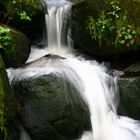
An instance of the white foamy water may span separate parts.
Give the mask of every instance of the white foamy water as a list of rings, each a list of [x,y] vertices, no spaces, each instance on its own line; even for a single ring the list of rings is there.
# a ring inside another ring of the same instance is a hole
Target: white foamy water
[[[90,114],[90,118],[92,126],[92,131],[86,132],[78,140],[140,140],[140,122],[129,118],[117,115],[117,109],[119,101],[119,97],[117,89],[117,78],[110,75],[108,71],[104,65],[100,64],[95,61],[88,61],[83,58],[79,58],[75,57],[72,53],[71,49],[73,48],[69,47],[67,31],[65,31],[67,28],[65,22],[70,11],[70,5],[65,1],[61,0],[59,4],[54,0],[50,1],[48,0],[45,2],[49,5],[48,8],[48,15],[46,15],[46,21],[48,41],[48,47],[43,49],[33,49],[28,61],[29,62],[49,53],[58,55],[67,58],[65,59],[61,59],[57,58],[53,59],[45,57],[43,57],[35,62],[31,63],[24,67],[16,69],[9,69],[8,74],[9,72],[9,78],[11,82],[19,81],[25,79],[32,78],[36,78],[42,75],[47,75],[51,73],[58,75],[56,76],[61,76],[67,79],[76,87],[83,99],[87,104],[89,108]]]
[[[10,80],[16,81],[24,79],[32,78],[36,78],[40,76],[41,75],[46,75],[51,73],[67,78],[77,89],[81,94],[82,97],[87,104],[88,104],[91,116],[92,130],[92,132],[86,132],[81,139],[82,140],[136,140],[140,140],[140,124],[139,122],[129,118],[125,117],[121,117],[116,114],[117,107],[118,103],[118,93],[116,87],[117,83],[116,82],[117,79],[107,74],[107,69],[103,66],[99,64],[95,61],[87,61],[75,58],[59,59],[46,59],[44,56],[43,58],[28,66],[24,68],[20,68],[15,70],[10,71],[12,72],[13,79]]]

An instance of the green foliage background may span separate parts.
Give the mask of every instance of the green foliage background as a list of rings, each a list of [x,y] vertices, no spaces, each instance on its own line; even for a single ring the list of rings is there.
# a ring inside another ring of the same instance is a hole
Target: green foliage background
[[[6,0],[1,2],[3,6],[3,7],[7,8],[5,9],[6,11],[4,12],[7,12],[10,16],[14,17],[19,16],[21,20],[30,21],[31,21],[32,16],[35,14],[35,8],[37,8],[39,4],[39,0]]]
[[[111,1],[107,0],[109,1],[104,1],[104,5],[106,6],[101,5],[97,8],[96,6],[97,11],[100,6],[101,8],[101,10],[97,12],[95,12],[99,14],[97,15],[90,14],[92,15],[88,17],[87,24],[87,29],[89,30],[90,34],[92,37],[92,39],[98,40],[101,47],[101,42],[104,41],[109,45],[112,45],[116,47],[127,47],[135,47],[139,45],[140,44],[139,39],[140,38],[139,33],[140,30],[139,25],[139,20],[132,20],[132,15],[130,14],[129,7],[127,10],[127,4],[132,4],[128,2],[129,3],[123,3],[124,4],[126,5],[126,9],[122,8],[121,6],[122,4],[121,0],[115,0]],[[135,1],[132,5],[133,6],[135,5]],[[92,3],[87,3],[90,4]]]

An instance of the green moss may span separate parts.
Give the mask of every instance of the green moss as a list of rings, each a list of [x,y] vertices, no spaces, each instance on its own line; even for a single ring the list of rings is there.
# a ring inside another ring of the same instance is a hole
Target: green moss
[[[5,26],[1,24],[0,25],[0,49],[2,49],[6,52],[5,53],[12,55],[10,56],[14,56],[15,54],[15,48],[13,43],[13,39],[11,35],[10,36],[11,29],[6,26]]]
[[[126,1],[120,0],[121,6],[125,12],[126,11],[127,11],[129,22],[130,22],[136,26],[139,27],[140,25],[140,11],[139,13],[140,5],[140,1],[138,0],[128,0]]]
[[[140,81],[140,77],[132,77],[128,78],[123,78],[119,79],[118,83],[119,87],[120,95],[120,103],[125,111],[127,113],[124,115],[128,115],[128,116],[139,120],[140,118],[140,87],[139,83]]]
[[[2,137],[3,140],[7,138],[7,131],[6,126],[8,122],[9,121],[14,117],[16,110],[16,99],[10,86],[9,82],[5,68],[5,65],[1,56],[1,53],[0,55],[0,138]]]
[[[4,106],[4,95],[5,97],[4,84],[5,80],[3,79],[5,79],[4,75],[5,75],[3,72],[3,71],[5,67],[3,62],[2,59],[1,54],[0,57],[0,129],[3,134],[4,134],[4,135],[6,139],[7,134],[5,126],[4,110],[5,107]]]
[[[2,24],[0,24],[0,28],[1,27],[5,29],[9,32],[4,34],[2,39],[5,38],[6,38],[4,41],[3,39],[1,44],[1,37],[0,38],[0,45],[4,43],[5,45],[0,48],[0,52],[2,56],[5,63],[6,67],[13,67],[19,65],[20,65],[26,61],[28,57],[30,50],[30,43],[29,39],[24,35],[26,34],[24,34],[18,30],[16,30],[16,29],[6,25]],[[9,40],[10,39],[7,40],[7,37],[11,39]]]

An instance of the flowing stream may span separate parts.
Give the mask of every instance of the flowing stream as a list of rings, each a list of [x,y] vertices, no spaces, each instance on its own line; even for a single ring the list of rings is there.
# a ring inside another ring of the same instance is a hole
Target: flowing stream
[[[45,16],[46,20],[47,36],[47,41],[48,43],[45,48],[41,49],[33,48],[29,58],[27,62],[32,61],[46,54],[53,54],[61,56],[67,58],[56,61],[57,60],[51,60],[46,63],[44,61],[40,61],[37,65],[29,67],[24,68],[12,69],[9,70],[9,77],[11,81],[16,80],[26,79],[32,77],[37,77],[44,74],[54,73],[63,76],[68,79],[71,83],[75,85],[83,99],[87,104],[89,108],[90,112],[90,117],[92,128],[92,130],[88,132],[84,132],[78,140],[140,140],[140,125],[139,121],[134,120],[130,118],[116,115],[117,109],[119,101],[119,97],[117,89],[117,77],[112,76],[108,70],[104,65],[99,63],[95,61],[88,61],[81,57],[76,57],[72,49],[72,42],[69,37],[70,33],[70,30],[67,23],[68,17],[70,16],[71,4],[70,2],[63,0],[44,0],[44,2],[47,6],[48,12]],[[22,140],[28,140],[28,138],[22,136]]]

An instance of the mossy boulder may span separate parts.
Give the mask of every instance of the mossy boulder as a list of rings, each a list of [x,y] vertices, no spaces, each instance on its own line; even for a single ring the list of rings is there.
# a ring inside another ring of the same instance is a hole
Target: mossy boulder
[[[8,25],[12,26],[20,30],[27,35],[30,39],[34,39],[36,36],[38,37],[42,36],[42,28],[44,24],[44,11],[42,3],[40,0],[6,0],[1,2],[2,8],[3,6],[5,10],[4,11],[7,15],[8,18],[9,16],[9,20]]]
[[[6,126],[8,122],[8,121],[13,120],[11,119],[15,116],[16,110],[16,99],[14,95],[13,91],[10,86],[9,82],[5,68],[5,66],[2,58],[0,54],[0,126],[1,128],[6,127]]]
[[[0,26],[1,26],[7,29],[10,29],[10,32],[7,34],[12,38],[12,42],[14,49],[14,51],[11,49],[10,48],[6,51],[2,49],[0,51],[4,61],[7,67],[17,67],[23,64],[24,64],[28,57],[30,53],[30,42],[28,38],[27,39],[26,35],[16,29],[13,28],[2,24],[0,24]],[[10,52],[13,51],[12,53]]]
[[[133,118],[140,120],[140,76],[138,77],[132,77],[124,78],[120,78],[118,84],[119,84],[120,98],[121,112],[122,110],[121,115],[126,115]]]
[[[140,62],[134,62],[136,63],[132,64],[125,69],[124,71],[124,75],[122,75],[122,78],[119,78],[118,85],[119,85],[120,97],[120,108],[122,112],[123,115],[128,115],[130,117],[140,120]]]
[[[78,137],[82,132],[89,124],[89,115],[88,108],[80,97],[78,91],[74,85],[68,80],[62,76],[58,74],[58,75],[51,73],[49,74],[40,76],[32,78],[25,78],[22,80],[14,82],[13,87],[15,91],[18,101],[22,107],[25,113],[21,116],[22,122],[24,126],[28,131],[31,136],[32,139],[37,140],[51,140],[70,140]],[[61,59],[56,56],[49,56],[50,57],[48,60],[48,56],[25,65],[22,70],[22,72],[26,74],[26,69],[30,68],[36,64],[41,65],[42,62],[47,64],[50,61],[59,59]]]
[[[104,0],[82,0],[84,1],[80,1],[73,5],[72,10],[72,18],[71,22],[72,32],[72,37],[76,47],[77,45],[79,49],[81,49],[97,58],[101,58],[106,59],[104,58],[110,59],[107,61],[112,61],[112,59],[117,61],[117,59],[119,59],[123,61],[123,59],[128,59],[130,55],[132,56],[130,61],[134,58],[133,62],[136,60],[138,55],[131,55],[136,53],[139,49],[138,45],[134,47],[121,46],[115,47],[115,45],[112,45],[109,43],[111,39],[113,39],[114,36],[109,36],[109,33],[106,40],[101,40],[101,46],[100,44],[98,40],[99,39],[93,39],[91,35],[89,29],[88,31],[88,27],[87,20],[88,22],[88,17],[91,16],[93,17],[96,22],[103,10],[107,10],[109,9],[108,6],[111,1],[111,0],[106,1]],[[140,16],[138,8],[139,10],[140,8],[140,1],[129,1],[131,0],[126,1],[118,0],[120,1],[121,9],[123,9],[123,11],[127,11],[127,12],[129,23],[135,25],[135,27],[139,27],[140,23],[139,19]],[[115,57],[115,56],[119,56],[120,57]],[[107,40],[108,38],[108,42]],[[127,54],[127,58],[126,56]]]

